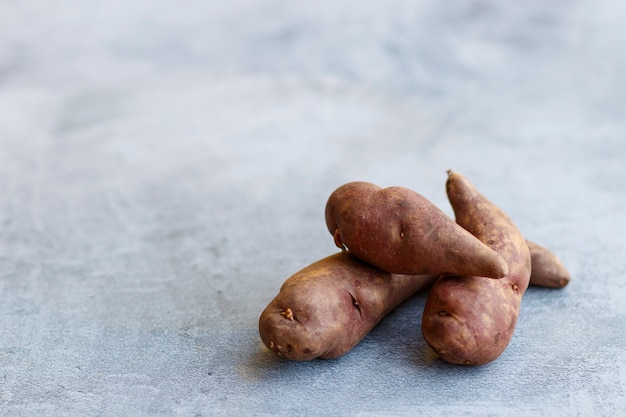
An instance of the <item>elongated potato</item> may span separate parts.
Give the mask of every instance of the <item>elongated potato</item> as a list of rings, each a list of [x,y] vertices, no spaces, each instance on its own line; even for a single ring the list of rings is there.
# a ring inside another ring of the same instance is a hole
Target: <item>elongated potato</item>
[[[370,303],[377,301],[372,297],[386,297],[378,301],[388,306],[383,310],[376,308],[371,310],[380,319],[395,307],[417,292],[428,287],[438,277],[422,275],[416,276],[390,274],[368,265],[346,252],[345,256],[341,254],[333,255],[303,269],[286,281],[280,293],[264,311],[259,321],[259,328],[265,345],[280,356],[291,359],[306,360],[318,357],[329,358],[340,356],[352,349],[371,329],[371,322],[366,325],[361,322],[358,332],[353,336],[344,338],[342,326],[350,322],[345,315],[330,314],[319,305],[313,306],[308,304],[318,299],[316,293],[330,291],[346,280],[349,287],[357,287],[360,299],[364,291],[371,294]],[[564,268],[558,259],[547,255],[551,253],[545,248],[535,253],[541,256],[532,258],[531,285],[557,288],[557,283],[562,283],[555,278],[561,275]],[[284,302],[288,299],[296,300],[294,296],[307,298],[305,305],[300,304],[301,310],[310,314],[314,307],[324,319],[321,324],[315,324],[325,330],[318,333],[319,341],[314,343],[316,348],[297,348],[307,341],[311,329],[285,320],[295,320],[294,308],[280,307],[279,296]],[[380,276],[370,288],[362,289],[364,280],[356,278],[364,275],[376,277]],[[324,350],[336,341],[342,348],[332,350]],[[542,247],[529,241],[529,247]],[[351,297],[353,307],[355,300],[361,309],[361,303]],[[336,295],[345,296],[342,288]],[[347,312],[351,311],[350,307],[344,302]],[[332,281],[330,287],[326,287],[328,280]],[[393,297],[389,299],[389,291],[393,292]],[[542,261],[535,265],[536,258]],[[310,301],[305,294],[311,294]],[[385,280],[388,287],[385,291]]]
[[[530,251],[524,238],[512,220],[499,208],[485,197],[464,176],[449,171],[446,190],[458,223],[471,233],[503,256],[510,270],[504,278],[497,280],[474,276],[449,276],[439,278],[429,291],[422,319],[422,333],[427,343],[446,361],[457,364],[482,365],[495,360],[509,344],[518,319],[522,297],[529,284],[531,269]]]
[[[571,276],[568,270],[559,258],[549,249],[534,242],[526,240],[530,251],[532,268],[531,266],[530,285],[552,288],[563,288],[570,282]]]
[[[364,262],[345,251],[327,257],[304,268],[287,279],[282,286],[279,293],[262,312],[259,319],[259,330],[262,341],[274,353],[284,358],[302,361],[318,358],[336,358],[348,352],[388,313],[419,290],[431,284],[435,277],[390,274]]]
[[[508,273],[508,267],[503,257],[457,224],[441,210],[420,194],[404,187],[382,188],[368,182],[351,182],[340,187],[331,194],[327,202],[325,213],[326,224],[338,247],[347,249],[357,257],[386,271],[402,274],[451,275],[474,275],[500,279]]]

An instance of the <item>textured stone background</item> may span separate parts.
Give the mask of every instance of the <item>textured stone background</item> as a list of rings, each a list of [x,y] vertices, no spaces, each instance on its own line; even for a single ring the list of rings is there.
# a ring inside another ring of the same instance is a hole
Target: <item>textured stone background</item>
[[[429,0],[287,2],[276,0],[199,1],[23,1],[0,1],[0,414],[8,416],[291,416],[295,415],[406,416],[613,416],[626,414],[626,220],[626,46],[625,5],[617,1],[444,2]],[[513,342],[495,363],[471,369],[438,362],[421,338],[420,321],[425,295],[417,295],[390,315],[349,354],[337,360],[300,363],[279,360],[264,349],[258,336],[257,317],[289,274],[336,250],[322,218],[327,196],[338,186],[353,179],[414,188],[451,214],[443,189],[447,168],[462,172],[513,218],[527,237],[548,246],[565,261],[574,279],[564,290],[530,289],[526,295]]]

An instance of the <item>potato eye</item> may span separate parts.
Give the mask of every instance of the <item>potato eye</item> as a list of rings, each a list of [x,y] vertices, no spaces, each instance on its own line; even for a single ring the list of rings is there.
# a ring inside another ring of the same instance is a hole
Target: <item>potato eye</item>
[[[287,309],[280,312],[281,315],[288,319],[292,321],[294,320],[294,315],[293,311],[289,308],[287,308]]]

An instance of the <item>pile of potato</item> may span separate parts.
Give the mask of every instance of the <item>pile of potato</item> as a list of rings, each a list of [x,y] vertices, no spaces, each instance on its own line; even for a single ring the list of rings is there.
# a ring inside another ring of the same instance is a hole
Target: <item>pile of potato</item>
[[[316,358],[336,358],[348,352],[388,313],[420,290],[429,289],[422,318],[422,334],[427,344],[446,362],[468,365],[482,365],[495,360],[509,344],[518,319],[522,297],[529,285],[562,288],[570,282],[570,274],[560,260],[550,250],[526,239],[507,215],[478,191],[468,179],[457,173],[448,171],[446,192],[455,216],[455,221],[421,195],[404,187],[382,188],[366,182],[350,182],[338,188],[329,196],[325,213],[326,223],[335,243],[342,251],[315,262],[289,277],[259,318],[259,331],[263,343],[278,356],[294,360],[310,360]]]

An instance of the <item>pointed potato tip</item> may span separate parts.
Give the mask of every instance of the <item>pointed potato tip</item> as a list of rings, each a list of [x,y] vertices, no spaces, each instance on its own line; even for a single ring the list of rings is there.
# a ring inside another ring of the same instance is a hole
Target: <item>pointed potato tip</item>
[[[492,267],[487,271],[479,272],[474,276],[481,276],[487,278],[494,279],[498,280],[504,278],[508,275],[509,271],[508,263],[502,259],[503,262],[496,264],[492,265]]]
[[[493,278],[497,279],[501,279],[505,277],[509,274],[509,266],[507,262],[506,262],[503,257],[503,264],[501,270],[497,271],[497,272]]]

